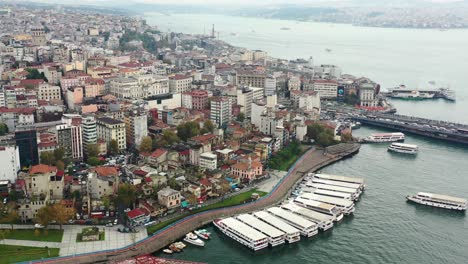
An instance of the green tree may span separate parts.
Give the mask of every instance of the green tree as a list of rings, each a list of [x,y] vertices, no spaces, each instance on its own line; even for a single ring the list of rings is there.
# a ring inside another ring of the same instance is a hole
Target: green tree
[[[20,218],[18,213],[16,209],[16,203],[12,202],[11,202],[7,204],[2,204],[0,207],[0,224],[9,224],[11,225],[11,229],[13,230],[13,226],[19,219]]]
[[[54,211],[53,211],[51,206],[49,205],[47,205],[39,209],[36,215],[36,222],[44,226],[44,227],[46,230],[48,226],[51,221],[54,220]]]
[[[206,133],[210,132],[208,133],[213,133],[213,132],[215,128],[215,127],[212,121],[210,120],[205,120],[203,124],[203,131],[201,132],[202,134]]]
[[[55,156],[53,151],[45,151],[40,154],[40,162],[43,164],[51,165],[55,164]]]
[[[97,157],[99,153],[99,148],[98,144],[88,144],[86,148],[88,157]]]
[[[9,133],[9,129],[7,125],[3,123],[0,123],[0,136],[1,136],[5,135]]]
[[[102,164],[101,160],[97,157],[89,157],[87,160],[87,164],[91,166],[98,166]]]
[[[178,126],[177,127],[177,135],[181,140],[186,141],[190,138],[196,136],[200,134],[200,128],[198,123],[196,122],[194,122],[190,121],[192,122],[187,122]]]
[[[305,135],[311,139],[317,140],[318,135],[324,131],[325,129],[325,127],[323,125],[316,123],[313,124],[308,126],[307,129],[307,134]]]
[[[50,210],[52,211],[53,215],[53,220],[54,220],[60,225],[60,229],[62,229],[62,225],[66,223],[67,223],[68,220],[72,219],[76,212],[74,208],[67,208],[65,205],[57,203],[53,205],[52,205]]]
[[[115,140],[113,139],[109,142],[108,151],[110,155],[115,155],[119,153],[119,149],[118,142]]]
[[[341,135],[341,141],[347,143],[345,142],[349,142],[353,141],[353,138],[351,133],[345,133]]]
[[[152,150],[152,138],[149,136],[144,136],[139,147],[139,151],[142,152],[151,152]]]
[[[107,210],[109,209],[111,200],[110,201],[110,197],[108,195],[104,195],[106,196],[103,196],[101,200],[102,202],[102,204],[105,208]]]
[[[27,79],[42,79],[47,82],[48,81],[44,74],[45,73],[38,73],[40,72],[36,69],[31,69],[29,68],[25,70],[29,73],[26,76]]]
[[[120,184],[117,192],[116,201],[117,204],[121,204],[125,206],[127,208],[131,206],[136,200],[137,196],[137,191],[135,186],[127,183],[123,184]]]
[[[237,117],[237,121],[242,122],[244,122],[245,118],[245,114],[243,113],[239,113],[239,115]]]
[[[64,148],[60,147],[56,149],[55,148],[54,153],[53,151],[55,161],[58,161],[62,160],[62,161],[64,160],[65,152]]]
[[[65,164],[62,160],[58,160],[57,162],[56,160],[56,166],[58,170],[64,170],[65,168]]]

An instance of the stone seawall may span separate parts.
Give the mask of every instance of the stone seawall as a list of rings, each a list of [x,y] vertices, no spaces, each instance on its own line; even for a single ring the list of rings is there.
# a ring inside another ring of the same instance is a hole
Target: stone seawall
[[[244,213],[248,213],[266,208],[277,204],[284,200],[290,193],[295,184],[308,172],[315,171],[358,152],[360,147],[360,144],[341,144],[324,150],[310,149],[295,163],[284,177],[269,194],[254,202],[226,208],[215,209],[189,216],[157,232],[151,236],[132,245],[124,248],[83,254],[36,261],[36,263],[110,263],[126,259],[140,255],[148,254],[162,249],[171,243],[179,239],[189,232],[209,223],[217,218],[222,218]]]

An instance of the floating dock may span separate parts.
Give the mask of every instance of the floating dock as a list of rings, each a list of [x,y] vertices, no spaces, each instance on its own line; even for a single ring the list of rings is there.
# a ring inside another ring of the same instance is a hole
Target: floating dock
[[[260,212],[256,212],[252,215],[266,223],[271,225],[286,233],[286,240],[288,243],[292,243],[296,242],[300,240],[300,231],[296,228],[288,224],[282,220],[264,211],[258,211]]]
[[[249,214],[243,214],[235,217],[238,220],[253,228],[269,237],[269,243],[272,247],[280,245],[285,243],[285,239],[286,233],[268,224]]]
[[[318,224],[320,229],[324,231],[325,231],[333,227],[333,218],[332,216],[317,212],[297,205],[293,203],[286,203],[282,205],[281,204],[281,208],[292,212],[309,220]]]
[[[215,226],[219,228],[223,233],[240,243],[254,250],[259,250],[268,246],[268,237],[264,234],[234,218],[230,217],[231,218],[220,219],[214,221]]]
[[[286,210],[279,207],[272,207],[266,210],[273,215],[278,217],[289,224],[300,230],[301,234],[302,235],[306,237],[311,237],[317,234],[318,232],[318,226],[317,224],[306,219],[298,215]]]

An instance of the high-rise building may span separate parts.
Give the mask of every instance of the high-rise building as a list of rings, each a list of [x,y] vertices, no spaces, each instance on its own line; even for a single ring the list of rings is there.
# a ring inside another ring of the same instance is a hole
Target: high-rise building
[[[266,74],[261,72],[254,71],[248,70],[238,70],[236,73],[236,84],[237,86],[244,85],[248,86],[265,88],[265,86]]]
[[[265,96],[268,96],[276,94],[276,85],[277,87],[276,78],[273,76],[268,76],[265,80],[265,88],[264,93],[265,91]]]
[[[237,104],[241,106],[242,106],[241,111],[245,116],[246,117],[250,118],[251,117],[251,113],[253,98],[253,90],[252,90],[248,87],[245,86],[238,89],[237,90]]]
[[[119,150],[126,150],[126,127],[124,122],[112,118],[106,117],[96,118],[97,124],[97,134],[98,138],[105,140],[108,144],[111,140],[115,140],[117,142]]]
[[[148,135],[147,120],[147,115],[144,111],[137,110],[127,112],[124,119],[126,130],[126,140],[128,146],[139,146],[143,138]]]
[[[17,174],[20,169],[20,163],[19,150],[18,146],[12,145],[0,146],[0,165],[1,169],[0,174],[0,180],[9,180],[11,184],[16,181]]]
[[[84,151],[87,155],[87,146],[98,143],[97,142],[97,127],[96,120],[94,116],[88,116],[84,117],[81,124],[82,130],[82,134]]]
[[[226,127],[229,123],[231,121],[232,113],[232,109],[230,100],[226,97],[214,97],[211,101],[211,105],[210,118],[213,122],[214,123],[218,125],[218,127]]]
[[[38,148],[37,141],[37,137],[36,130],[32,128],[27,128],[23,129],[17,129],[15,132],[15,140],[19,150],[20,163],[21,167],[28,167],[33,165],[37,165],[39,162]]]

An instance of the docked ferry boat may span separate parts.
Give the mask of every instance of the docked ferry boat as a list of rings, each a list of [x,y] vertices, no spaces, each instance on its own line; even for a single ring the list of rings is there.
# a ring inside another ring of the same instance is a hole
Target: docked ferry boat
[[[392,133],[381,133],[373,134],[369,136],[364,139],[364,142],[373,143],[377,143],[394,142],[403,141],[405,140],[405,136],[403,133],[399,132],[396,132]]]
[[[466,199],[455,197],[445,195],[428,193],[424,192],[420,192],[415,195],[412,195],[405,197],[410,201],[420,204],[436,207],[447,209],[464,211],[467,210],[468,203]]]
[[[255,251],[268,247],[268,237],[264,234],[238,220],[234,218],[227,218],[223,219],[217,219],[212,222],[221,232],[230,237],[240,243]]]
[[[388,147],[388,151],[391,151],[406,154],[413,154],[413,155],[418,153],[418,147],[417,145],[398,143],[393,143]]]
[[[319,212],[333,217],[333,220],[337,222],[341,221],[343,218],[343,214],[341,210],[336,206],[329,204],[312,200],[306,199],[299,197],[295,199],[294,198],[294,203],[305,208]]]

